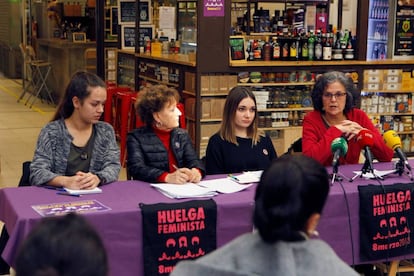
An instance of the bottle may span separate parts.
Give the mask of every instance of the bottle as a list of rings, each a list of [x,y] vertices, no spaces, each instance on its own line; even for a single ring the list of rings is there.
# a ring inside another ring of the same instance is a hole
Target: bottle
[[[289,32],[289,36],[288,36],[290,41],[289,54],[289,60],[296,60],[297,54],[297,41],[295,37],[293,37]]]
[[[282,49],[281,54],[282,52],[281,59],[284,60],[289,60],[290,43],[289,38],[286,34],[285,36],[285,31],[283,37]]]
[[[272,56],[272,60],[279,60],[280,58],[280,46],[277,40],[277,37],[273,37],[273,41],[272,45],[273,47]]]
[[[330,41],[331,41],[330,37],[330,33],[329,32],[326,36],[325,43],[323,45],[323,60],[328,61],[330,61],[332,58],[332,46]]]
[[[272,52],[271,54],[272,47],[268,41],[266,41],[263,46],[263,60],[266,61],[270,61],[271,59]]]
[[[315,39],[314,32],[315,31],[311,30],[309,35],[308,44],[308,60],[314,60],[314,55]]]
[[[319,30],[317,30],[316,40],[315,41],[314,60],[322,60],[323,56],[323,49],[322,42],[321,31]]]
[[[343,58],[343,50],[341,48],[341,35],[340,31],[337,31],[336,36],[336,42],[335,40],[334,46],[332,52],[332,59],[335,60],[342,60]]]
[[[308,40],[307,36],[303,33],[302,32],[301,39],[301,60],[308,60],[309,58],[309,49]]]
[[[350,60],[354,59],[355,55],[354,54],[354,48],[352,44],[351,39],[348,40],[347,49],[346,47],[345,52],[344,59],[349,60]]]

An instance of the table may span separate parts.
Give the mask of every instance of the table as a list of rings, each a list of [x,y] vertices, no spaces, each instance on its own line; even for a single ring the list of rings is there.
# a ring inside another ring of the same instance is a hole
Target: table
[[[352,171],[361,171],[363,164],[357,164],[353,165],[339,166],[339,174],[345,177],[341,186],[339,182],[335,182],[331,187],[330,192],[319,223],[317,228],[321,238],[330,244],[339,257],[349,264],[359,264],[363,263],[360,259],[359,228],[359,197],[358,186],[371,184],[378,185],[377,180],[360,178],[356,178],[353,182],[347,180],[355,175]],[[397,270],[401,272],[406,271],[414,271],[412,267],[399,268],[399,260],[412,259],[414,255],[408,255],[406,256],[401,256],[384,260],[371,261],[371,263],[391,261],[389,267],[386,267],[389,276],[396,274]],[[391,174],[386,176],[384,180],[381,181],[383,185],[388,185],[396,183],[408,183],[413,181],[406,175]],[[383,163],[374,163],[374,169],[381,170],[390,170],[394,168],[394,162],[385,162]],[[412,167],[414,163],[414,160],[409,160]],[[332,168],[328,168],[328,172],[332,172]],[[347,207],[347,206],[349,206],[349,213]]]
[[[138,181],[121,181],[103,186],[103,194],[84,195],[81,199],[95,199],[113,210],[107,212],[86,214],[86,218],[97,228],[104,241],[108,253],[111,275],[143,275],[142,231],[141,227],[142,219],[138,203],[178,202],[176,200],[165,197],[146,183]],[[357,185],[375,184],[374,180],[366,180],[358,177],[354,182],[343,181],[342,186],[335,182],[332,187],[318,226],[320,238],[328,242],[340,257],[349,264],[360,264],[359,249],[359,198]],[[10,235],[10,239],[3,254],[6,261],[13,263],[18,246],[36,222],[41,218],[30,206],[49,203],[76,201],[80,198],[64,197],[56,195],[55,191],[36,187],[21,187],[19,188],[5,188],[0,191],[0,220],[4,221]],[[217,204],[217,246],[221,246],[242,233],[251,231],[253,226],[251,221],[252,215],[254,194],[256,184],[243,191],[233,194],[221,194],[213,198]],[[352,171],[362,169],[362,164],[341,166],[339,172],[349,178],[353,176]],[[389,176],[382,182],[386,185],[398,182],[403,183],[412,181],[406,176],[395,175]],[[393,163],[375,163],[374,167],[379,170],[387,170],[393,167]],[[414,258],[414,254],[388,260],[408,259]],[[346,202],[349,206],[349,217]]]
[[[139,203],[150,204],[162,202],[175,204],[178,200],[167,198],[156,190],[150,187],[148,183],[137,181],[121,181],[102,186],[103,193],[99,194],[82,195],[81,198],[57,195],[56,191],[38,187],[0,188],[0,220],[4,221],[10,237],[2,256],[9,264],[13,264],[18,247],[32,228],[42,217],[30,207],[34,205],[63,202],[70,202],[89,199],[96,200],[112,209],[108,211],[84,214],[88,221],[97,229],[103,240],[107,250],[111,275],[144,275],[143,264],[142,237],[142,219],[141,212],[138,206]],[[252,223],[251,223],[255,185],[243,191],[235,194],[223,194],[213,197],[217,204],[217,246],[221,246],[241,234],[252,230]]]

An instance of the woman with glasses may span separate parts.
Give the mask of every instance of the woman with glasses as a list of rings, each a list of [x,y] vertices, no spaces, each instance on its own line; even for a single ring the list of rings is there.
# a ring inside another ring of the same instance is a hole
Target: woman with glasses
[[[333,71],[324,74],[317,79],[311,96],[313,102],[314,110],[306,115],[303,122],[302,146],[304,154],[317,160],[325,166],[331,166],[333,155],[331,149],[331,143],[335,138],[342,137],[346,139],[348,144],[348,150],[345,156],[340,158],[340,164],[354,164],[358,163],[361,150],[361,146],[357,141],[359,132],[364,129],[372,133],[374,143],[370,148],[373,154],[378,160],[383,162],[390,161],[393,156],[393,151],[387,147],[380,133],[375,127],[365,112],[355,107],[353,97],[354,85],[352,79],[341,72]]]
[[[230,90],[225,103],[220,131],[212,136],[209,140],[206,152],[206,168],[207,174],[212,174],[235,173],[247,171],[263,170],[268,167],[273,159],[278,158],[271,140],[264,132],[258,129],[258,120],[255,95],[247,87],[236,87]]]

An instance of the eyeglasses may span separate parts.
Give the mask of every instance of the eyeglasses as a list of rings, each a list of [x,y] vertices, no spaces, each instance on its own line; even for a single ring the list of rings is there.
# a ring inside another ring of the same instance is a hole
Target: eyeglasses
[[[346,97],[346,92],[342,92],[344,93],[334,93],[336,94],[328,93],[324,93],[323,96],[324,98],[331,99],[334,97],[336,98],[334,99],[339,99],[344,97],[345,95]]]

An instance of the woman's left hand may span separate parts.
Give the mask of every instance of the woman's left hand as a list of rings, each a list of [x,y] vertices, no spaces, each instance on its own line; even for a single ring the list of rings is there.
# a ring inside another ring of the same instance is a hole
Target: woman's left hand
[[[199,170],[195,168],[193,168],[192,167],[191,172],[190,182],[195,183],[197,183],[201,181],[202,176]]]
[[[100,180],[98,176],[89,172],[87,173],[81,172],[77,172],[76,175],[80,176],[79,185],[80,183],[80,189],[92,189],[98,186],[100,182]]]

